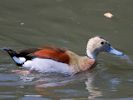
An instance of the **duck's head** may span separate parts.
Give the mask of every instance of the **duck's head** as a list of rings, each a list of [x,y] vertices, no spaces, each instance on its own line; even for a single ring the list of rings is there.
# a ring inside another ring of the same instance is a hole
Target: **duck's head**
[[[87,44],[87,50],[86,48],[87,56],[93,59],[95,59],[97,55],[101,52],[107,52],[111,54],[113,54],[119,56],[125,55],[123,53],[113,48],[108,41],[99,36],[96,36],[90,39],[89,40]]]

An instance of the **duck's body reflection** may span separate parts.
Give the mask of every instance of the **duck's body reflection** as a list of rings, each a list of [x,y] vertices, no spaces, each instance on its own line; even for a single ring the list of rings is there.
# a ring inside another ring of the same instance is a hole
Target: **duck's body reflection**
[[[103,94],[99,91],[98,90],[93,84],[94,78],[95,77],[94,73],[90,73],[86,72],[85,73],[81,73],[76,75],[67,77],[61,74],[51,74],[53,75],[45,74],[46,75],[39,74],[35,74],[28,76],[22,76],[22,75],[20,76],[22,81],[25,82],[29,82],[30,80],[33,84],[34,82],[34,87],[37,92],[37,94],[45,97],[51,97],[55,99],[59,99],[62,98],[62,95],[71,95],[72,97],[72,94],[76,94],[78,98],[78,94],[79,96],[83,93],[78,93],[81,91],[78,89],[82,88],[82,90],[86,91],[86,99],[87,97],[87,93],[88,95],[88,99],[93,99],[102,95]],[[88,90],[88,94],[87,92]],[[75,95],[74,97],[76,97]]]

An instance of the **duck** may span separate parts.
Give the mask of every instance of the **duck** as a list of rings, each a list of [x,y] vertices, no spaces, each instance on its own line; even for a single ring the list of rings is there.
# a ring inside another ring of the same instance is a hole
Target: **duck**
[[[62,48],[50,46],[48,46],[40,48],[30,48],[17,52],[9,48],[4,48],[3,50],[7,52],[10,56],[17,66],[21,66],[23,68],[32,72],[32,71],[36,71],[42,73],[50,73],[54,72],[57,73],[73,75],[77,73],[92,69],[93,67],[96,63],[96,59],[100,52],[105,52],[116,55],[117,56],[123,56],[124,54],[124,53],[112,47],[110,43],[102,37],[98,36],[97,36],[90,38],[87,43],[86,50],[86,55],[82,56],[81,56],[70,50]]]

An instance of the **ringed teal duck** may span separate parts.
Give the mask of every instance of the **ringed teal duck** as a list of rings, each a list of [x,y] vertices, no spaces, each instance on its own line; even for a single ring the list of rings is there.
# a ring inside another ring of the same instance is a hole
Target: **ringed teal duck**
[[[47,72],[53,72],[69,74],[73,74],[87,70],[91,69],[94,64],[95,64],[96,60],[96,58],[100,52],[107,52],[118,56],[122,56],[123,54],[123,53],[115,49],[111,46],[109,42],[101,37],[97,36],[96,36],[88,40],[86,51],[86,56],[80,56],[77,54],[69,50],[64,49],[60,48],[51,47],[37,48],[33,48],[20,51],[19,53],[13,50],[6,48],[4,49],[11,57],[16,64],[30,70],[31,71],[33,70],[44,73]]]

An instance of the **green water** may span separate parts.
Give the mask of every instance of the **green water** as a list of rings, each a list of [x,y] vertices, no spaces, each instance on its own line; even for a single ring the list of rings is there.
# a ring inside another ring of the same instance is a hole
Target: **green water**
[[[133,0],[0,0],[0,48],[7,47],[17,50],[24,49],[28,47],[37,47],[45,45],[54,45],[67,48],[83,56],[85,53],[86,44],[89,38],[96,35],[100,35],[110,41],[113,46],[119,49],[125,53],[132,61],[133,57],[133,48],[132,44],[133,34],[132,35],[133,27],[133,15],[132,11],[133,7]],[[42,74],[38,73],[25,76],[21,76],[10,71],[13,69],[21,69],[16,66],[5,52],[1,51],[0,54],[0,100],[30,100],[28,99],[37,100],[65,99],[78,100],[84,99],[103,100],[133,100],[133,64],[127,60],[121,58],[106,54],[100,54],[98,58],[98,63],[95,69],[89,72],[82,73],[74,76],[68,77],[56,74],[54,75]],[[109,19],[104,17],[103,14],[108,11],[111,11],[115,18]]]

